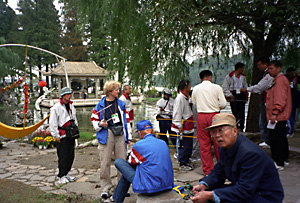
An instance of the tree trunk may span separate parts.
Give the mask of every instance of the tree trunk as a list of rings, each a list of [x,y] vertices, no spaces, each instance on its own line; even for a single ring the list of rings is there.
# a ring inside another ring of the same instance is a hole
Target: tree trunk
[[[246,128],[247,133],[248,132],[259,132],[259,115],[260,109],[259,111],[260,94],[251,93],[248,109]],[[263,40],[257,40],[253,43],[254,61],[253,66],[252,81],[251,85],[255,85],[259,82],[263,75],[263,73],[259,71],[257,67],[257,63],[260,57],[264,56]]]
[[[49,76],[46,76],[47,89],[48,87],[49,89]],[[46,64],[46,72],[50,71],[49,70],[49,64]]]
[[[41,56],[38,56],[38,58],[39,64],[38,62],[39,66],[38,64],[39,72],[39,81],[43,80],[42,79],[42,63]],[[40,87],[40,91],[39,96],[42,96],[43,94],[43,89],[44,88]]]

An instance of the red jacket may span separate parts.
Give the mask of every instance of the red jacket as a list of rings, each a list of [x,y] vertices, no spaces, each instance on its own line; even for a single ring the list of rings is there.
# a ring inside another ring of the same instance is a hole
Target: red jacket
[[[270,120],[272,114],[276,116],[276,120],[279,121],[284,121],[289,119],[291,113],[292,105],[292,101],[291,92],[289,84],[289,82],[285,76],[283,75],[285,74],[280,73],[275,77],[273,83],[275,84],[272,86],[267,90],[266,105],[267,120]]]

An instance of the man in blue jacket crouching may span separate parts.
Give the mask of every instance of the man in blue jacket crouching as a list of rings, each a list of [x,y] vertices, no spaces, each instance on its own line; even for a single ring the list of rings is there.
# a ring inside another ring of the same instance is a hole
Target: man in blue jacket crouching
[[[128,162],[120,158],[115,161],[115,165],[122,175],[114,192],[113,196],[113,200],[117,203],[123,202],[127,193],[131,183],[132,185],[133,192],[137,193],[141,193],[147,195],[152,195],[160,193],[167,190],[171,190],[174,186],[174,178],[172,162],[170,156],[168,147],[164,141],[156,138],[153,134],[153,130],[151,122],[147,120],[143,120],[136,123],[137,130],[140,136],[141,140],[135,143],[133,146]]]

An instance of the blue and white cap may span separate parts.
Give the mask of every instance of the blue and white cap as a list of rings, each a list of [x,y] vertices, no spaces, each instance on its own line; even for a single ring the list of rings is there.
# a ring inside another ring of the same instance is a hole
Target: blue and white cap
[[[136,123],[136,125],[137,131],[140,131],[148,129],[152,129],[152,125],[150,121],[148,120],[142,120]]]

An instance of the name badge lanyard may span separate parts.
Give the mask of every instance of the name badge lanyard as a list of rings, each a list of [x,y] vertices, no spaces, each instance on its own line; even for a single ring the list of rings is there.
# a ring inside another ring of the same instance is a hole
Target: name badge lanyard
[[[117,111],[118,107],[117,106],[116,99],[115,102],[115,111],[114,115],[109,105],[109,109],[111,113],[111,118],[114,124],[121,122],[120,121]],[[106,100],[107,106],[108,104]]]

